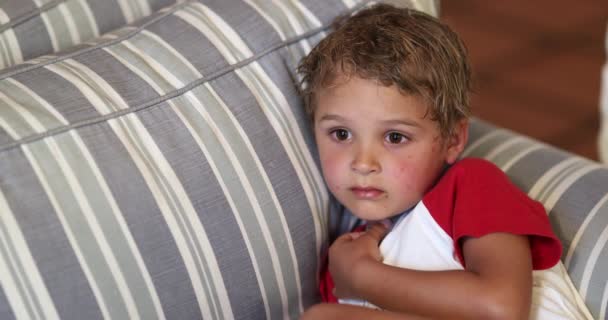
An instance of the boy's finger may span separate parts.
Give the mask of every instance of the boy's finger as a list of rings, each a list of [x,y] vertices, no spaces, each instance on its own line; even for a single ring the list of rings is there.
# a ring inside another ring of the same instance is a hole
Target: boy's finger
[[[338,242],[351,241],[358,238],[361,234],[361,232],[353,232],[349,233],[346,233],[342,235],[335,239],[334,243]]]
[[[365,233],[366,235],[371,237],[379,242],[385,237],[389,230],[384,224],[380,223],[375,223],[368,227],[368,228]]]
[[[358,238],[363,234],[365,233],[363,232],[352,232],[351,234],[350,232],[351,238],[351,240],[354,240]]]

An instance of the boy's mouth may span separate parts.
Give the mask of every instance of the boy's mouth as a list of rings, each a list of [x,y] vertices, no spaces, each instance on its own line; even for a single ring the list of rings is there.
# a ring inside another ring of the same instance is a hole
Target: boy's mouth
[[[373,200],[378,198],[384,194],[384,191],[373,187],[365,187],[358,186],[350,188],[351,192],[355,195],[356,198],[364,200]]]

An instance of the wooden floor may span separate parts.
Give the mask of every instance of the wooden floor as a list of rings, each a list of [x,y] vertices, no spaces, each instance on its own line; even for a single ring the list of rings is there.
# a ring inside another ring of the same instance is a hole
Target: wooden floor
[[[498,1],[476,0],[442,0],[441,18],[460,34],[468,47],[474,71],[475,92],[472,98],[473,114],[478,117],[591,159],[597,159],[597,135],[599,124],[599,93],[601,68],[606,59],[604,49],[608,15],[608,0],[569,1],[561,0],[518,0]]]

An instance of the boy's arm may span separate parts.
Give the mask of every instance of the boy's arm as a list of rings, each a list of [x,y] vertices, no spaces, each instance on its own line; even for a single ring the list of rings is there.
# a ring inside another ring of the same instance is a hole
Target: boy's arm
[[[306,312],[300,316],[300,320],[364,320],[428,320],[429,318],[410,315],[388,311],[373,309],[365,307],[343,304],[317,304],[306,310]]]
[[[341,297],[352,297],[361,298],[388,310],[410,314],[424,315],[433,318],[498,319],[527,319],[531,302],[532,272],[531,254],[527,237],[503,233],[494,233],[478,238],[467,238],[462,245],[466,266],[465,270],[441,271],[419,271],[389,266],[380,262],[377,246],[385,232],[382,227],[376,225],[359,237],[339,237],[330,249],[330,268],[336,287],[336,296]]]

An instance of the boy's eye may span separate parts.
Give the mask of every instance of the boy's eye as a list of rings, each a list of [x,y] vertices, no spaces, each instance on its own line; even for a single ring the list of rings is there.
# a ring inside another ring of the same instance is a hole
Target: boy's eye
[[[385,138],[388,143],[394,144],[398,144],[403,143],[407,141],[407,136],[406,138],[403,134],[396,132],[389,132],[386,136]]]
[[[331,135],[337,140],[340,141],[344,141],[349,139],[350,137],[350,132],[344,129],[338,129],[331,131]]]

